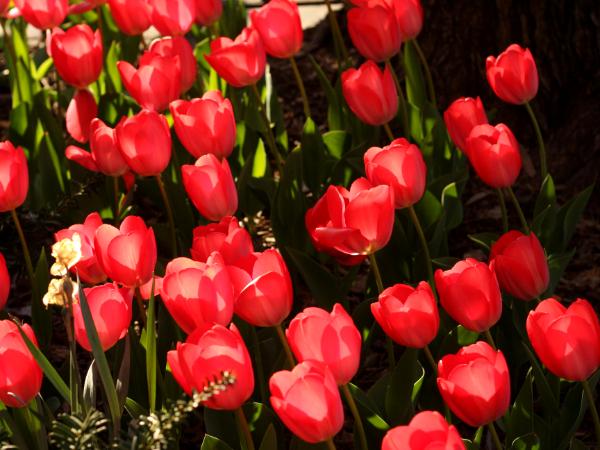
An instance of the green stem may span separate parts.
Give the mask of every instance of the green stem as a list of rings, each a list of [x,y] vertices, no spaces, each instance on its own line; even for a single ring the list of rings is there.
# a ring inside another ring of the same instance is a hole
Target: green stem
[[[530,234],[530,230],[529,226],[522,209],[516,196],[511,186],[507,188],[510,197],[514,205],[520,220],[523,228],[526,234]]]
[[[544,142],[540,127],[532,108],[527,101],[524,105],[532,121],[538,143],[539,154],[542,180],[546,180],[545,179],[548,173],[547,164],[545,145]]]
[[[340,69],[349,66],[348,61],[349,57],[347,48],[346,48],[342,34],[330,1],[331,0],[325,0],[328,12],[328,17],[332,31],[335,46],[340,54],[341,59],[339,62]]]
[[[488,427],[492,437],[492,439],[497,450],[503,450],[503,446],[498,435],[493,422],[488,423]]]
[[[155,176],[156,178],[161,195],[167,211],[168,220],[170,229],[172,250],[172,256],[175,257],[177,256],[177,244],[176,231],[174,219],[173,212],[166,190],[160,174]]]
[[[504,196],[504,194],[501,189],[496,189],[498,195],[501,211],[502,217],[502,221],[503,233],[509,232],[508,231],[508,218],[506,204]]]
[[[382,124],[388,138],[392,141],[394,140],[394,136],[392,131],[389,125],[389,123]]]
[[[355,425],[358,433],[360,444],[360,448],[363,450],[368,450],[368,445],[365,430],[357,406],[347,385],[342,385],[341,389],[344,396],[351,412],[354,418]]]
[[[295,361],[284,332],[280,323],[273,328],[275,328],[287,358],[290,369],[293,369],[295,365]]]
[[[247,420],[241,407],[240,407],[235,410],[235,414],[237,421],[238,427],[241,434],[243,435],[246,442],[246,450],[253,450],[255,449],[253,440],[252,435],[249,428]]]
[[[141,295],[140,289],[138,286],[135,290],[135,296],[143,326],[146,327],[147,321],[147,314],[146,310],[144,306],[143,299]]]
[[[437,364],[429,348],[429,346],[425,346],[423,349],[424,355],[425,353],[426,358],[431,366],[434,374],[437,376],[438,371]]]
[[[336,447],[334,443],[332,438],[329,439],[325,441],[328,450],[336,450]]]
[[[437,109],[437,103],[435,91],[432,77],[430,69],[424,54],[421,48],[416,39],[414,39],[411,41],[421,61],[422,66],[424,70],[428,89],[431,102],[435,109]]]
[[[264,125],[266,129],[266,137],[267,145],[272,155],[275,159],[280,175],[283,173],[283,159],[277,148],[275,138],[272,131],[271,124],[266,112],[266,108],[263,102],[257,86],[255,83],[251,87],[259,107],[259,112],[263,121]]]
[[[72,296],[63,291],[64,306],[63,315],[69,348],[69,371],[70,401],[72,410],[76,412],[81,412],[80,393],[79,386],[81,386],[81,382],[79,368],[77,358],[76,346],[74,336],[74,324],[72,310]]]
[[[434,291],[435,291],[434,277],[431,259],[428,243],[419,219],[413,206],[412,205],[408,207],[409,214],[416,230],[425,256],[427,267],[428,279],[431,286]]]
[[[397,75],[389,59],[385,61],[386,68],[390,71],[395,83],[398,95],[400,112],[403,135],[408,136],[409,134],[409,128],[408,115],[407,102],[401,85]]]
[[[11,215],[15,225],[21,244],[25,260],[26,266],[32,287],[33,287],[35,279],[33,266],[27,242],[22,228],[17,214],[15,209],[11,210]]]
[[[302,98],[305,117],[310,119],[311,115],[310,106],[303,81],[295,59],[293,56],[289,58],[292,69]]]
[[[597,409],[595,403],[593,393],[588,381],[584,380],[582,383],[583,389],[587,398],[594,425],[596,436],[597,443],[600,445],[600,417]]]
[[[489,330],[490,329],[488,329],[483,332],[486,340],[489,344],[494,350],[497,350],[497,348],[493,338]]]
[[[369,254],[369,258],[374,277],[377,285],[379,295],[380,294],[384,291],[384,286],[383,282],[377,261],[374,253],[370,253],[372,254]]]

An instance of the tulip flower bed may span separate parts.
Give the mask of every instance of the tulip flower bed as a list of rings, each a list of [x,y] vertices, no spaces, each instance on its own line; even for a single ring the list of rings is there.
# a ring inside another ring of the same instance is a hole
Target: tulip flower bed
[[[329,8],[330,45],[307,51],[298,6],[289,0],[274,0],[248,10],[240,0],[43,0],[0,0],[0,19],[11,100],[8,139],[0,143],[0,211],[3,215],[0,269],[0,447],[32,449],[144,449],[199,448],[204,450],[345,449],[581,449],[599,446],[600,323],[597,305],[583,298],[565,298],[559,283],[576,251],[572,239],[595,186],[559,200],[545,141],[535,113],[540,79],[534,53],[509,41],[475,71],[484,73],[496,104],[511,104],[532,130],[531,159],[523,156],[523,142],[510,121],[497,123],[493,109],[478,97],[460,97],[440,107],[430,67],[418,41],[425,15],[419,0],[355,0],[337,15]],[[464,196],[473,187],[492,194],[500,214],[488,226],[465,234],[465,222],[473,212]],[[526,162],[537,172],[531,208],[523,207],[517,191]],[[28,26],[42,30],[44,39],[32,47],[27,43]],[[453,239],[459,234],[476,251],[459,252]],[[21,224],[37,221],[46,225],[33,230]],[[147,38],[151,25],[157,37]]]

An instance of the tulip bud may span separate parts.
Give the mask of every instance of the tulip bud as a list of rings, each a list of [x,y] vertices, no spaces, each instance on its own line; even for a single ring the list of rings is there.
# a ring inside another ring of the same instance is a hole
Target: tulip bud
[[[395,427],[387,432],[383,440],[381,450],[424,450],[436,448],[447,450],[465,450],[465,447],[458,432],[455,427],[447,423],[443,416],[436,411],[422,411],[414,416],[408,425]]]
[[[191,28],[196,16],[196,0],[151,0],[151,21],[153,26],[158,30],[161,35],[166,36],[172,35],[173,36],[186,34]]]
[[[513,186],[521,170],[521,158],[519,145],[510,129],[504,123],[494,126],[487,124],[483,124],[474,127],[468,137],[466,143],[466,153],[473,167],[479,176],[485,183],[494,188],[501,188]]]
[[[423,21],[423,11],[420,0],[383,0],[387,3],[391,5],[394,11],[399,28],[402,41],[407,41],[416,38],[422,29]]]
[[[466,141],[473,128],[478,125],[488,124],[488,120],[482,103],[479,97],[475,99],[471,98],[459,98],[452,103],[444,113],[444,120],[450,137],[456,146],[465,153],[467,148]]]
[[[4,141],[0,143],[0,173],[0,212],[5,212],[13,210],[17,208],[23,204],[27,196],[29,184],[29,180],[27,160],[23,149],[19,147],[15,148],[10,141]]]
[[[170,108],[173,117],[175,130],[179,139],[186,149],[196,158],[211,153],[220,159],[228,157],[232,152],[236,142],[236,124],[232,105],[229,99],[224,99],[220,91],[208,91],[202,97],[190,101],[178,100],[171,103]]]
[[[527,102],[534,98],[537,94],[539,81],[537,69],[535,61],[529,49],[525,49],[516,44],[512,44],[502,53],[498,57],[490,56],[486,59],[486,73],[488,82],[496,95],[501,99],[506,102],[514,104],[522,104]]]
[[[269,249],[261,253],[252,253],[247,257],[238,261],[235,266],[228,266],[230,278],[234,288],[235,306],[235,313],[245,321],[255,326],[270,327],[279,325],[290,313],[293,301],[293,292],[291,280],[286,264],[279,252],[275,249]]]
[[[378,62],[386,61],[395,55],[400,51],[401,43],[401,39],[400,30],[393,9],[385,3],[381,2],[373,5],[350,9],[347,16],[348,22],[348,31],[354,45],[358,50],[361,55],[368,59]]]
[[[112,16],[117,26],[124,34],[132,36],[140,35],[150,27],[151,23],[151,6],[147,0],[108,0]]]
[[[502,310],[502,299],[496,275],[487,265],[472,258],[468,258],[455,264],[451,269],[444,271],[438,269],[435,274],[435,281],[441,305],[454,320],[471,331],[482,332],[489,329],[499,320]]]
[[[119,149],[123,158],[132,171],[142,176],[156,176],[163,172],[168,165],[171,157],[171,138],[169,126],[165,117],[153,111],[143,110],[136,115],[128,118],[123,118],[116,127],[116,133]]]
[[[0,399],[6,406],[18,408],[25,406],[39,394],[43,377],[43,372],[28,349],[15,323],[10,320],[1,320],[0,325],[0,367]],[[33,330],[27,323],[20,327],[22,331],[37,348],[38,343]]]
[[[108,283],[103,285],[84,289],[85,294],[99,339],[102,349],[106,351],[114,346],[118,341],[126,336],[132,317],[132,291],[128,288],[120,288],[114,283]],[[75,336],[78,343],[87,351],[93,351],[88,338],[79,300],[79,296],[76,294],[76,300],[73,305],[73,312]]]
[[[252,239],[248,231],[240,226],[238,220],[232,216],[226,216],[218,223],[212,223],[208,225],[196,227],[193,231],[193,243],[190,252],[193,259],[200,262],[205,262],[212,253],[216,251],[220,253],[226,265],[236,265],[237,262],[249,256],[253,251],[253,246]]]
[[[364,155],[365,171],[370,182],[374,185],[388,185],[394,191],[395,208],[399,209],[411,206],[418,202],[422,197],[425,190],[427,169],[421,152],[417,146],[409,143],[406,139],[401,138],[393,141],[390,145],[383,148],[371,147]]]
[[[398,93],[390,70],[387,66],[383,71],[372,61],[367,61],[358,69],[351,68],[342,73],[342,88],[345,99],[353,113],[362,121],[371,125],[382,125],[388,123],[396,116],[398,109]]]
[[[550,298],[541,302],[535,309],[529,313],[526,324],[527,334],[536,353],[548,370],[557,376],[572,381],[583,381],[590,377],[600,366],[600,322],[596,313],[588,301],[583,299],[578,299],[566,308],[554,299]]]
[[[0,253],[0,310],[4,309],[9,295],[11,283],[10,275],[7,268],[5,259],[2,253]]]
[[[254,376],[250,356],[237,328],[232,323],[229,329],[221,325],[214,325],[210,327],[201,327],[189,335],[185,343],[178,342],[176,349],[167,353],[167,361],[175,379],[188,395],[192,395],[193,391],[202,392],[208,387],[209,382],[223,379],[224,372],[235,378],[235,382],[223,391],[216,394],[203,404],[207,407],[214,409],[233,410],[238,409],[251,396],[254,389]]]
[[[177,57],[179,58],[181,73],[180,83],[181,87],[181,93],[184,93],[192,87],[196,80],[197,73],[196,60],[192,47],[185,37],[177,36],[172,37],[166,37],[154,40],[149,47],[149,52],[168,58]]]
[[[196,23],[205,26],[209,26],[216,22],[220,17],[222,13],[223,9],[223,0],[196,0]]]
[[[340,304],[335,304],[331,313],[320,308],[312,307],[306,308],[291,321],[286,333],[286,337],[295,356],[299,362],[310,360],[315,360],[326,364],[331,371],[338,385],[344,385],[350,382],[358,370],[360,361],[360,355],[362,339],[359,331],[350,316]]]
[[[193,204],[203,216],[212,221],[218,221],[227,216],[233,215],[237,209],[238,203],[237,190],[226,158],[220,161],[213,154],[207,154],[199,158],[194,165],[182,165],[183,183],[186,191]]]
[[[257,31],[251,28],[244,28],[241,33],[235,40],[225,37],[221,37],[214,40],[210,43],[211,51],[211,55],[205,55],[206,61],[213,67],[220,77],[224,79],[227,83],[235,87],[243,87],[255,84],[263,77],[266,65],[266,55],[264,47],[260,37]]]
[[[26,22],[39,29],[46,30],[55,28],[62,24],[68,12],[68,0],[14,0],[14,4],[21,12]]]
[[[424,348],[436,337],[439,327],[439,314],[435,298],[428,282],[420,282],[416,288],[403,284],[398,284],[386,289],[380,294],[377,302],[371,304],[371,311],[376,320],[388,336],[397,343],[404,346],[414,348]]]
[[[93,95],[86,89],[77,91],[69,104],[66,113],[66,129],[72,138],[81,143],[86,143],[89,139],[91,121],[97,116],[98,108]]]
[[[271,0],[259,9],[250,12],[250,17],[253,28],[257,30],[264,45],[267,54],[276,58],[288,58],[292,57],[299,52],[302,46],[303,38],[303,33],[300,15],[296,3],[289,0]]]
[[[309,443],[316,443],[328,440],[338,433],[342,428],[344,420],[343,406],[336,382],[331,372],[327,366],[316,361],[306,361],[299,364],[290,371],[283,370],[272,375],[269,381],[269,387],[271,394],[270,400],[274,410],[282,421],[296,436]]]
[[[103,224],[96,230],[94,244],[96,255],[101,266],[109,278],[128,287],[135,287],[145,283],[150,280],[156,264],[157,254],[155,237],[152,228],[147,228],[143,220],[136,216],[127,216],[118,229],[109,224]]]
[[[496,273],[501,288],[514,297],[527,301],[539,297],[548,287],[550,279],[548,264],[544,250],[534,233],[527,235],[515,230],[507,232],[492,246],[490,256],[491,265]]]

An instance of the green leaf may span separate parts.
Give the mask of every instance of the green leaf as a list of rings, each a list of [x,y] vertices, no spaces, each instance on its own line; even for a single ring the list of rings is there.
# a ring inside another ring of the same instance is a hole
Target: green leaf
[[[414,349],[406,348],[402,356],[393,371],[386,391],[385,408],[388,421],[392,425],[396,425],[406,423],[414,416],[415,410],[414,403],[423,382],[425,372],[418,360],[418,350]]]
[[[526,435],[518,437],[512,442],[511,446],[511,450],[538,450],[540,447],[540,441],[538,437],[535,433],[531,433]]]
[[[344,101],[341,97],[336,89],[332,85],[320,66],[310,53],[308,56],[314,68],[322,88],[326,95],[328,107],[328,124],[330,130],[345,130],[347,127],[347,121],[344,110]]]
[[[348,387],[357,405],[362,417],[366,418],[366,423],[377,430],[386,431],[390,428],[389,424],[382,418],[382,413],[379,409],[374,401],[367,396],[360,388],[349,382]]]
[[[117,68],[117,63],[120,58],[120,43],[117,41],[113,41],[106,55],[106,62],[104,66],[109,80],[115,93],[123,92],[122,82],[121,79],[120,74]]]
[[[128,413],[133,419],[138,419],[142,415],[147,415],[148,411],[138,403],[134,400],[128,397],[125,400],[125,409]]]
[[[548,257],[548,263],[550,275],[550,282],[548,287],[545,293],[543,298],[547,298],[553,294],[566,268],[576,252],[576,248],[561,254],[553,254]]]
[[[531,363],[532,367],[533,379],[541,396],[544,407],[548,412],[554,412],[559,410],[559,405],[557,400],[554,395],[542,368],[534,355],[526,343],[523,342],[522,345]]]
[[[321,185],[324,180],[324,169],[326,150],[323,140],[313,120],[308,118],[304,126],[301,141],[301,151],[303,158],[303,176],[304,180],[316,197],[319,197],[321,192]]]
[[[552,177],[549,173],[544,180],[537,198],[535,203],[534,212],[534,220],[541,213],[549,207],[556,205],[556,198],[555,185]]]
[[[522,385],[519,393],[510,411],[507,435],[507,442],[513,442],[518,436],[522,437],[534,432],[533,407],[533,379],[532,370],[530,369]]]
[[[206,434],[204,438],[201,446],[201,450],[234,450],[230,446],[223,441],[213,436]]]
[[[579,221],[584,210],[587,205],[596,184],[593,184],[579,193],[567,203],[560,208],[557,214],[556,223],[556,228],[551,240],[548,251],[552,253],[566,250],[575,231],[576,226]]]
[[[447,230],[451,230],[459,226],[463,220],[463,207],[460,198],[460,194],[456,182],[453,182],[445,187],[442,193],[441,199],[441,203],[444,210]]]
[[[150,408],[150,412],[154,412],[156,407],[156,390],[157,372],[156,349],[156,338],[155,315],[155,297],[154,293],[155,285],[155,280],[153,275],[151,293],[148,305],[147,315],[146,338],[146,374],[148,386],[148,403]]]
[[[403,62],[406,75],[406,88],[408,101],[420,109],[424,107],[427,99],[424,78],[421,69],[418,55],[413,43],[407,42],[403,50]]]
[[[479,333],[466,329],[462,325],[458,325],[456,329],[457,335],[457,341],[459,346],[465,346],[473,344],[478,340]]]
[[[278,450],[277,443],[277,434],[274,426],[271,422],[268,427],[264,435],[258,450]]]
[[[483,232],[485,233],[480,233],[468,235],[469,239],[480,246],[486,251],[490,251],[491,247],[494,242],[498,240],[499,236],[497,233]]]
[[[32,305],[31,306],[33,327],[36,331],[36,337],[43,347],[48,345],[51,341],[52,333],[52,317],[50,313],[43,303],[43,295],[47,292],[49,283],[49,270],[45,250],[43,247],[35,268],[35,283],[33,287]]]

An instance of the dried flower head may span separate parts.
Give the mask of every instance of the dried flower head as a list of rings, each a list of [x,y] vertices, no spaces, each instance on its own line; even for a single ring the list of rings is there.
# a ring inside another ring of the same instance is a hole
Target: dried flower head
[[[71,238],[66,238],[55,243],[52,247],[52,255],[55,259],[55,263],[51,266],[50,273],[54,276],[62,277],[66,275],[69,269],[79,262],[82,256],[81,249],[81,238],[78,233],[74,233]]]

